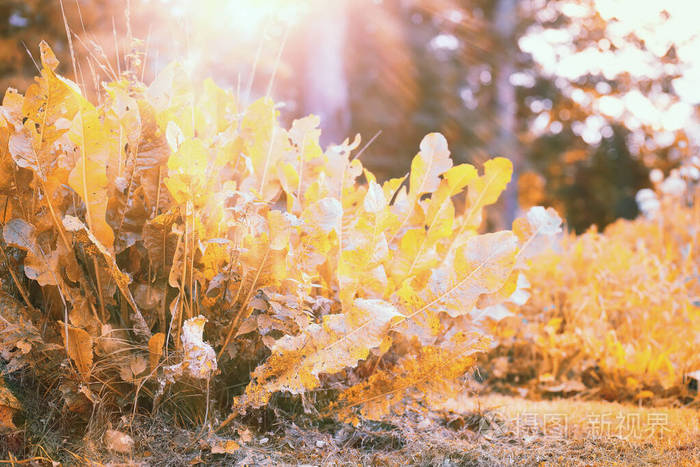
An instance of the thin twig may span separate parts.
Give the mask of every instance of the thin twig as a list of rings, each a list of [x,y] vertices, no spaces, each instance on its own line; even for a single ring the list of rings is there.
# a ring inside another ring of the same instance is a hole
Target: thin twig
[[[359,158],[372,143],[382,134],[382,130],[378,130],[375,134],[360,150],[359,152],[352,157],[351,162]]]

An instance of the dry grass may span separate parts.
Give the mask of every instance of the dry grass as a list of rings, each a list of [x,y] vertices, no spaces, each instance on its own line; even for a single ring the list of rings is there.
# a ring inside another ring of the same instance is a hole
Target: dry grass
[[[464,397],[449,400],[440,407],[429,412],[418,412],[413,409],[392,417],[385,423],[365,422],[356,427],[299,414],[265,411],[247,425],[237,422],[217,436],[236,440],[242,447],[231,455],[211,454],[206,441],[214,436],[210,433],[200,437],[198,432],[178,428],[163,418],[138,417],[130,431],[125,427],[119,428],[130,433],[136,441],[134,453],[130,455],[117,455],[107,452],[99,440],[63,445],[61,459],[109,464],[176,466],[193,465],[412,465],[458,465],[481,466],[508,465],[568,465],[572,466],[645,465],[700,465],[700,414],[695,410],[684,408],[648,408],[604,402],[590,402],[567,399],[544,401],[533,401],[498,395]],[[639,420],[637,433],[626,430],[634,420]],[[565,415],[566,431],[558,430]],[[36,461],[36,465],[50,465],[46,462]]]

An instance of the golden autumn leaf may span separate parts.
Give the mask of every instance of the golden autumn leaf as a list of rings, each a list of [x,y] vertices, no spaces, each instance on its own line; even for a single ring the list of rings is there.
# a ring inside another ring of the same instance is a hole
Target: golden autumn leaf
[[[3,226],[3,238],[7,244],[21,249],[27,251],[27,256],[25,257],[24,266],[25,275],[30,279],[35,280],[42,286],[49,285],[57,285],[58,281],[57,271],[59,267],[61,256],[65,256],[66,253],[61,245],[55,250],[45,253],[37,242],[36,234],[36,230],[34,226],[21,219],[12,219]]]
[[[155,334],[148,340],[149,358],[149,367],[151,371],[155,370],[158,365],[161,356],[163,352],[163,346],[165,342],[165,334],[160,332]]]
[[[504,231],[469,238],[464,245],[458,248],[454,257],[433,270],[425,294],[405,291],[401,299],[416,309],[406,313],[410,316],[429,311],[443,311],[454,317],[468,313],[481,295],[498,291],[510,275],[515,265],[518,244],[517,239],[511,232]]]
[[[227,126],[231,124],[231,116],[238,112],[238,107],[233,94],[229,91],[219,88],[212,79],[206,78],[202,85],[202,91],[198,99],[197,104],[194,110],[195,114],[195,125],[198,135],[204,139],[210,138],[225,130]]]
[[[182,203],[193,198],[195,194],[200,192],[204,188],[206,183],[207,171],[209,164],[207,149],[199,138],[184,140],[177,151],[168,160],[168,177],[165,182],[171,194],[177,202]]]
[[[40,45],[42,66],[41,76],[36,83],[29,87],[23,101],[21,113],[25,122],[19,120],[14,123],[15,131],[10,138],[9,143],[10,153],[18,166],[31,169],[44,181],[50,178],[58,163],[59,151],[55,150],[54,143],[69,130],[71,122],[79,108],[79,104],[74,97],[77,89],[76,84],[54,73],[57,64],[56,59],[48,45],[42,41]]]
[[[61,334],[67,354],[72,361],[74,362],[79,373],[83,379],[89,378],[93,363],[93,339],[85,330],[66,324],[58,323],[62,325]]]
[[[413,199],[417,199],[422,194],[435,191],[439,184],[441,175],[452,167],[452,162],[446,140],[443,135],[436,133],[431,133],[424,137],[420,144],[420,151],[411,164],[411,169],[409,181],[409,196]]]
[[[236,441],[232,440],[218,440],[211,444],[211,452],[214,454],[231,454],[235,452],[240,449],[240,445]]]
[[[70,136],[72,141],[79,147],[80,155],[76,165],[71,172],[68,181],[70,185],[82,199],[86,206],[86,218],[88,227],[106,248],[112,250],[114,241],[114,233],[106,221],[108,190],[109,185],[106,170],[109,153],[108,141],[105,128],[100,120],[98,112],[94,107],[81,97],[81,106],[72,124]]]
[[[295,219],[292,215],[283,213],[280,211],[272,210],[268,212],[267,220],[269,225],[270,235],[270,248],[273,250],[280,250],[289,246],[292,224]]]
[[[513,166],[511,161],[502,157],[498,157],[487,161],[484,165],[484,174],[474,179],[468,184],[467,203],[465,210],[466,224],[477,226],[481,223],[481,214],[482,208],[496,202],[508,183],[510,182],[513,171]]]
[[[385,332],[391,324],[403,317],[390,303],[375,299],[356,299],[352,311],[343,314],[327,315],[321,325],[312,324],[298,336],[286,336],[278,340],[272,348],[272,355],[265,364],[257,368],[254,373],[255,381],[249,385],[244,396],[239,402],[255,407],[265,404],[273,393],[283,391],[298,394],[319,387],[319,376],[323,373],[334,374],[347,367],[354,367],[358,361],[367,358],[371,349],[379,347],[385,341]]]
[[[16,428],[13,422],[13,417],[16,412],[22,409],[22,407],[19,401],[9,389],[4,385],[4,380],[0,376],[0,433],[15,430]]]
[[[148,363],[146,359],[141,356],[133,356],[119,364],[119,374],[122,380],[126,382],[136,382],[143,373],[148,367]]]

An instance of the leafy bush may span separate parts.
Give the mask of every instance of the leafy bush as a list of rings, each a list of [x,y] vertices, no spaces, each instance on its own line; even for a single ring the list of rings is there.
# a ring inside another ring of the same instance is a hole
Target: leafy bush
[[[104,92],[97,107],[83,98],[76,84],[54,73],[58,61],[45,43],[41,46],[42,73],[24,97],[8,89],[0,111],[0,190],[4,198],[2,248],[3,321],[0,325],[0,349],[10,372],[28,364],[49,387],[59,386],[69,410],[88,414],[93,404],[151,404],[203,394],[205,385],[220,400],[230,397],[229,388],[248,384],[235,399],[233,417],[252,407],[263,407],[274,393],[305,394],[327,384],[341,392],[336,412],[351,420],[362,406],[365,416],[377,418],[415,384],[423,390],[464,373],[474,362],[474,353],[484,345],[476,320],[501,311],[497,306],[515,292],[527,247],[537,235],[557,232],[560,221],[556,213],[536,207],[510,231],[477,235],[483,208],[495,202],[512,175],[511,163],[501,157],[486,162],[482,176],[469,164],[453,166],[445,139],[439,133],[426,136],[407,176],[379,184],[353,153],[360,139],[321,150],[317,117],[296,120],[288,130],[280,127],[274,102],[265,97],[242,109],[234,95],[208,81],[195,86],[176,64],[167,67],[149,87],[128,79],[103,84]],[[183,404],[178,408],[193,421],[202,419],[202,405]],[[452,198],[466,192],[464,212],[457,214]]]
[[[698,396],[691,379],[700,379],[700,356],[697,351],[700,337],[700,215],[697,159],[665,177],[658,171],[651,171],[656,190],[644,189],[637,196],[643,216],[633,221],[621,220],[611,225],[602,234],[593,229],[581,236],[568,235],[554,248],[540,255],[532,262],[528,277],[531,282],[532,299],[522,308],[520,316],[504,320],[493,328],[499,345],[490,353],[488,365],[493,383],[522,385],[541,393],[566,393],[581,392],[613,400],[669,397],[687,400]]]

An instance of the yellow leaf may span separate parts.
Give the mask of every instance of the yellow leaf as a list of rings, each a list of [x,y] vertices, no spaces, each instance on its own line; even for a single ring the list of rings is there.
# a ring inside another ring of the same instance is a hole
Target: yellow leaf
[[[147,90],[149,101],[156,110],[158,126],[166,129],[168,121],[174,121],[181,130],[185,138],[191,138],[195,135],[193,113],[195,111],[193,87],[181,63],[174,62],[167,66],[158,74]]]
[[[420,151],[415,157],[412,162],[409,183],[409,195],[412,199],[416,199],[425,193],[432,192],[437,189],[442,174],[452,167],[452,162],[449,156],[450,154],[444,136],[438,133],[432,133],[425,136],[420,144]]]
[[[320,124],[320,120],[318,116],[310,115],[309,116],[293,121],[289,134],[290,138],[300,151],[300,155],[304,162],[320,157],[324,154],[318,142],[322,131],[318,128]]]
[[[93,362],[93,342],[92,338],[85,330],[61,323],[62,327],[60,331],[63,339],[67,354],[75,364],[81,376],[85,379],[89,377]]]
[[[69,175],[68,184],[82,199],[86,206],[86,214],[87,226],[108,250],[112,250],[114,243],[114,233],[106,221],[106,217],[109,186],[106,169],[109,158],[109,138],[97,110],[81,96],[75,96],[80,103],[80,109],[73,121],[69,135],[71,139],[79,148],[79,157],[77,163]]]
[[[203,84],[203,91],[194,109],[195,115],[195,125],[198,136],[204,139],[212,138],[219,133],[225,130],[227,126],[231,124],[233,117],[238,111],[235,99],[232,93],[218,87],[212,79],[206,78]]]
[[[150,338],[148,342],[149,356],[149,367],[152,371],[158,366],[159,360],[161,356],[163,351],[163,347],[165,340],[165,334],[161,332],[155,334]]]
[[[7,431],[15,430],[16,428],[13,422],[13,415],[22,408],[20,403],[12,393],[4,384],[2,377],[0,375],[0,433]]]
[[[291,230],[290,215],[280,212],[282,211],[272,210],[268,212],[268,220],[270,235],[270,248],[273,250],[281,250],[290,246],[289,245]]]
[[[449,188],[450,196],[454,196],[460,192],[474,180],[478,175],[476,168],[469,164],[461,164],[451,168],[444,174],[444,178],[446,181]]]
[[[644,399],[650,399],[654,397],[654,393],[652,391],[646,390],[642,390],[644,391],[641,391],[635,395],[635,399],[639,400]]]
[[[211,449],[212,454],[231,454],[235,452],[240,449],[240,445],[236,441],[230,440],[218,440],[212,444]]]
[[[284,336],[274,344],[271,356],[266,363],[257,368],[254,373],[254,381],[247,387],[245,395],[238,399],[237,405],[247,405],[258,407],[267,403],[271,394],[282,390],[297,395],[320,385],[319,376],[323,373],[334,374],[348,367],[355,367],[358,361],[367,358],[371,349],[384,345],[386,349],[385,334],[391,324],[403,318],[393,305],[382,300],[374,299],[356,299],[351,310],[345,313],[324,316],[323,325],[311,324],[298,336]]]
[[[433,271],[429,285],[431,307],[437,310],[446,312],[453,317],[469,313],[481,295],[497,292],[507,280],[514,268],[517,250],[517,239],[509,230],[490,234],[475,236],[468,239],[464,246],[458,248],[455,255],[454,262],[445,262]]]
[[[468,185],[467,201],[465,223],[470,226],[474,225],[478,226],[481,222],[481,211],[483,207],[495,203],[510,181],[512,176],[513,168],[512,162],[506,158],[498,157],[487,161],[484,165],[484,175],[478,177],[472,180]]]
[[[207,185],[207,170],[209,163],[207,149],[204,144],[200,139],[186,139],[180,146],[177,152],[171,155],[167,162],[168,172],[168,176],[164,181],[174,199],[181,204],[188,200],[195,199],[199,197],[205,197],[209,194],[201,190]]]

